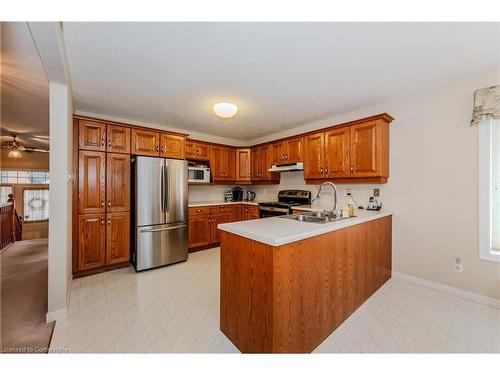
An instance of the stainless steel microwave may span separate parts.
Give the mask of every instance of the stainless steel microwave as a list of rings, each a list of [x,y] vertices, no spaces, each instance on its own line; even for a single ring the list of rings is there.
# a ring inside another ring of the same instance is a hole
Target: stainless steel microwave
[[[188,182],[191,183],[209,183],[210,181],[210,168],[206,167],[201,167],[189,166],[188,169]]]

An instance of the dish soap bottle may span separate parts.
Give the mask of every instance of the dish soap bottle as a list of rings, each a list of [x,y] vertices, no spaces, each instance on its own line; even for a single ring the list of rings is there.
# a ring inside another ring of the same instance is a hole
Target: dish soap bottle
[[[357,215],[356,214],[357,203],[353,198],[351,193],[347,193],[348,199],[347,205],[349,214],[349,217],[353,217]]]

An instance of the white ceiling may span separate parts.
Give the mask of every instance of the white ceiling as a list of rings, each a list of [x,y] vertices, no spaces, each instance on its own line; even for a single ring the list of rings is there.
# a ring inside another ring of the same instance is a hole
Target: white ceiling
[[[49,145],[49,92],[48,81],[29,28],[26,22],[1,22],[1,142],[13,140],[10,134],[18,134],[21,141],[27,146],[47,149]]]
[[[64,23],[64,33],[77,112],[84,112],[162,125],[241,140],[248,140],[386,101],[402,95],[409,95],[439,87],[461,78],[498,67],[499,23],[259,23]],[[231,101],[239,106],[240,113],[233,120],[219,120],[211,111],[211,106],[217,101]]]

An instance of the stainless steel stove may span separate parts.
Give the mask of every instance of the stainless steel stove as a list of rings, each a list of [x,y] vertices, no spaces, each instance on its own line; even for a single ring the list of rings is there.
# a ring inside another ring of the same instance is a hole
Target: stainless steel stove
[[[259,203],[260,211],[260,218],[270,217],[283,215],[287,215],[291,213],[294,206],[305,205],[311,205],[311,192],[303,190],[283,190],[278,192],[278,201],[274,202],[263,202]]]

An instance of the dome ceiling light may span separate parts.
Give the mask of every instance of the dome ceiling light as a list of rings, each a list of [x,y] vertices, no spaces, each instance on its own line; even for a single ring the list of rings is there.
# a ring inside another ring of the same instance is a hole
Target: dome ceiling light
[[[228,119],[232,118],[236,115],[238,111],[238,108],[235,104],[222,102],[214,105],[213,108],[214,113],[219,117],[224,119]]]

